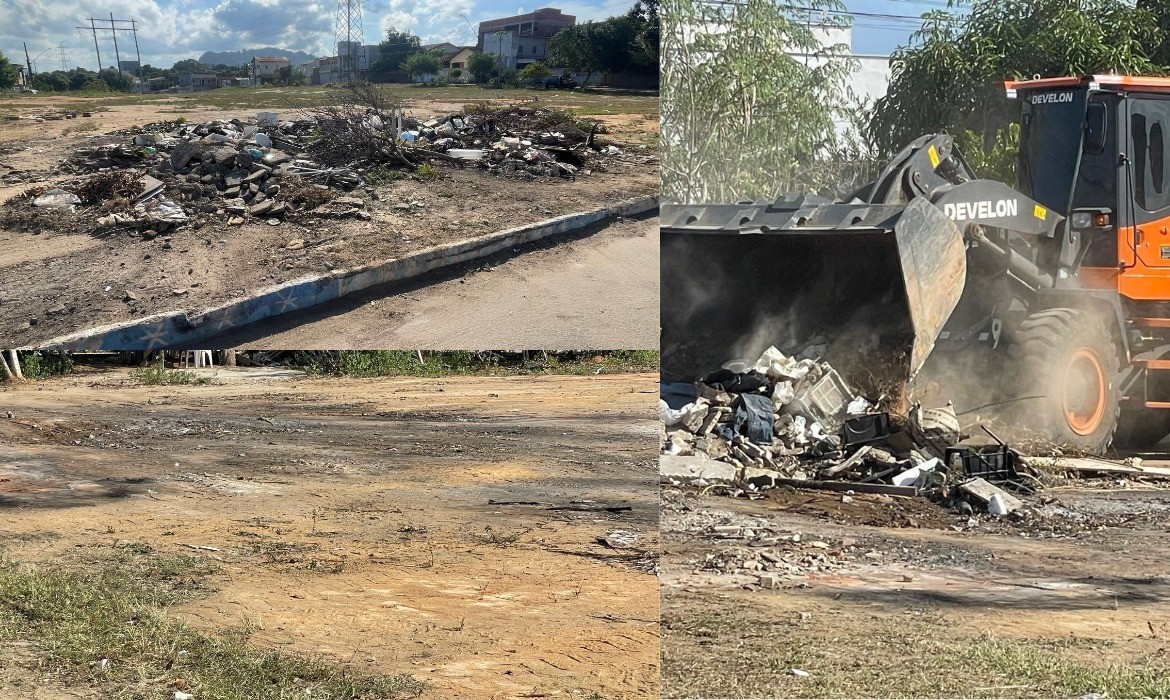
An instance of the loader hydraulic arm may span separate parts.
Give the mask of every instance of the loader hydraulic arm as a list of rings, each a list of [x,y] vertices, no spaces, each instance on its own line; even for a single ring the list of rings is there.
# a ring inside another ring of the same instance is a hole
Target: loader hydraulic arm
[[[978,179],[955,147],[949,134],[935,134],[920,137],[903,149],[882,171],[874,182],[859,195],[871,204],[907,203],[917,197],[926,198],[958,226],[973,254],[1005,266],[1012,275],[1031,289],[1053,287],[1055,277],[1008,244],[1011,233],[1037,238],[1056,239],[1063,218],[1015,189],[998,181]]]

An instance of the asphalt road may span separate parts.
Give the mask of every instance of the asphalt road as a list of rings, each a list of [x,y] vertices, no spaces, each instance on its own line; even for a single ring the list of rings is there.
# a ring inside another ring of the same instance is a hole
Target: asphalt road
[[[489,350],[656,349],[659,341],[658,217],[648,217],[605,222],[574,233],[523,246],[490,258],[432,273],[410,283],[383,286],[308,309],[253,324],[208,341],[205,346],[265,349],[442,349]]]

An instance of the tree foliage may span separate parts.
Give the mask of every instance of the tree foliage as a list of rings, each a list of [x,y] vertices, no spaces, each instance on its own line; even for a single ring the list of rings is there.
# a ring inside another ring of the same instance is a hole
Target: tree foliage
[[[844,134],[857,109],[844,84],[854,65],[841,45],[826,46],[797,18],[797,5],[773,0],[747,0],[737,5],[708,3],[701,0],[667,0],[662,7],[662,88],[663,197],[675,202],[725,202],[745,198],[770,198],[785,192],[822,191],[840,186],[848,178],[840,169],[859,160],[861,153],[843,153],[848,145]],[[798,5],[820,9],[842,9],[834,0],[814,0]]]
[[[468,57],[467,67],[477,83],[487,82],[498,68],[496,59],[492,56],[481,52],[474,52]]]
[[[273,83],[279,85],[289,86],[305,84],[307,79],[303,70],[289,66],[283,66],[275,70],[273,77]]]
[[[549,41],[549,59],[551,64],[575,73],[591,74],[599,71],[606,74],[625,72],[658,72],[659,62],[660,27],[657,0],[638,0],[625,14],[594,22],[589,22],[560,29]]]
[[[436,75],[442,67],[440,51],[422,51],[408,56],[401,64],[400,69],[411,77],[420,79],[428,75]]]
[[[1165,73],[1170,2],[1166,0],[1139,0],[1136,6],[1121,0],[973,0],[968,14],[939,10],[923,15],[923,24],[908,46],[898,49],[891,57],[892,75],[887,95],[876,103],[868,132],[880,152],[890,155],[915,138],[927,133],[972,131],[983,139],[985,148],[991,148],[996,137],[1016,116],[1019,108],[1004,98],[1003,79],[1110,73],[1157,75]]]
[[[4,55],[0,51],[0,89],[7,89],[11,88],[16,84],[17,76],[17,70]]]
[[[545,63],[537,61],[527,65],[523,70],[521,70],[519,76],[522,81],[529,82],[538,81],[542,80],[550,75],[551,71]]]
[[[573,73],[582,73],[586,75],[586,84],[593,73],[601,70],[603,62],[602,54],[604,50],[601,33],[596,22],[588,22],[581,24],[564,27],[548,41],[548,53],[550,63]]]
[[[422,51],[420,38],[410,32],[389,28],[386,33],[386,38],[379,44],[378,57],[370,68],[370,76],[372,80],[384,82],[394,78],[396,73],[403,70],[403,64],[409,57]]]
[[[177,73],[191,73],[210,72],[208,67],[194,59],[185,59],[175,63],[171,68]]]

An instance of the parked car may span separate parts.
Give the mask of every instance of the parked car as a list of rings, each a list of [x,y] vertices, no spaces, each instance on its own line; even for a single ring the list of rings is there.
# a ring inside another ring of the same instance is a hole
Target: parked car
[[[577,87],[577,83],[568,75],[561,75],[559,76],[549,76],[541,80],[534,81],[533,87],[542,87],[545,89],[573,89]]]

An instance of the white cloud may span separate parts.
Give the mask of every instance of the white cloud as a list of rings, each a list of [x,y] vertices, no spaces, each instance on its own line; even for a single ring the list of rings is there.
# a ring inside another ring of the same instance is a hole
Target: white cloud
[[[202,52],[271,46],[326,55],[332,53],[336,0],[109,0],[100,7],[104,15],[112,11],[117,19],[136,19],[142,62],[167,68],[178,60],[198,57]],[[0,50],[13,62],[24,62],[23,42],[27,42],[31,57],[41,54],[36,67],[42,71],[60,68],[57,45],[63,43],[69,53],[69,68],[78,65],[91,69],[96,66],[92,33],[74,28],[88,23],[95,10],[90,0],[38,0],[41,4],[0,0]],[[377,43],[389,27],[412,31],[428,43],[475,44],[478,21],[513,14],[497,0],[450,0],[446,2],[424,2],[420,0],[371,0],[363,6],[365,43]],[[626,12],[633,0],[571,0],[547,3],[582,21],[597,20]],[[108,31],[99,33],[102,63],[107,66],[114,64],[114,49]],[[122,60],[133,58],[133,41],[129,32],[118,33]]]

